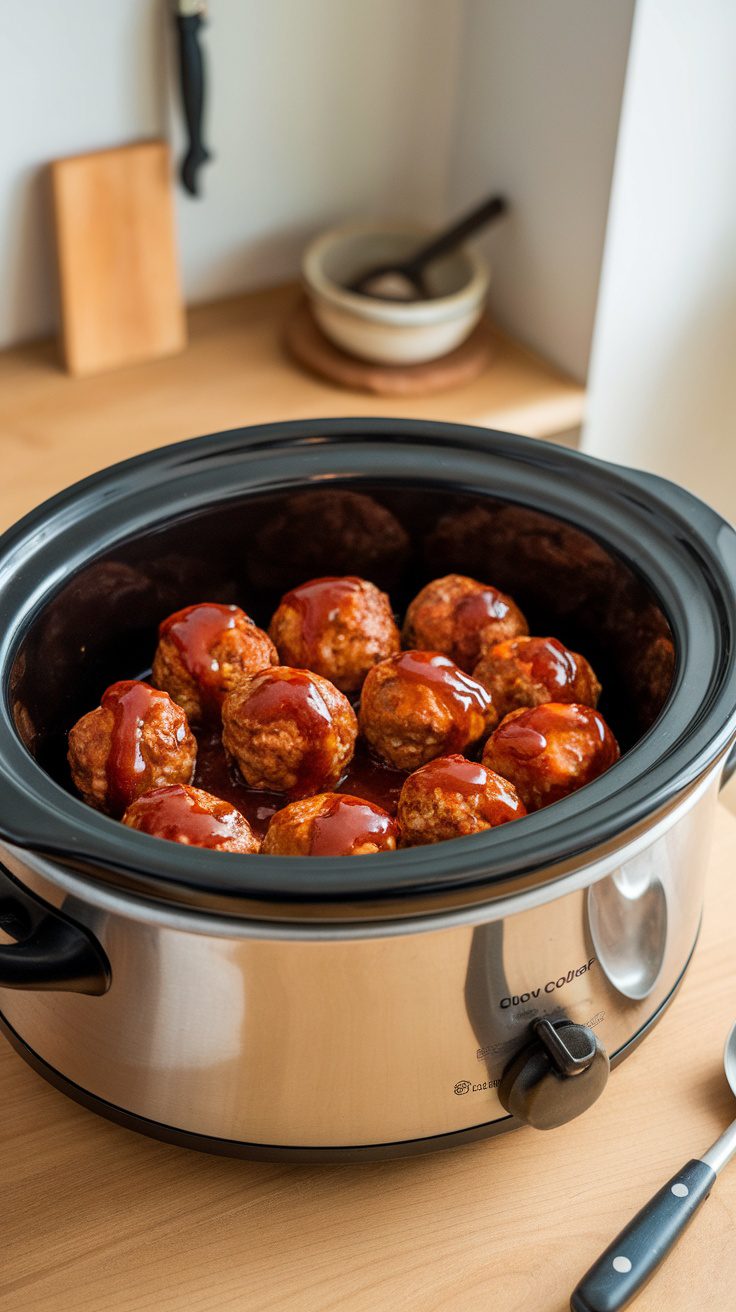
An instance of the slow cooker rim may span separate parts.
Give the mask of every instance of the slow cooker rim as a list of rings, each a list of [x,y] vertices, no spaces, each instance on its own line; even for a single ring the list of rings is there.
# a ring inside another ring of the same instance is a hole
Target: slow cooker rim
[[[30,512],[0,539],[0,609],[5,601],[2,580],[21,546],[35,542],[64,511],[100,489],[109,512],[114,484],[120,492],[129,475],[140,475],[145,486],[152,468],[195,464],[262,445],[271,450],[315,441],[337,447],[347,439],[380,444],[384,453],[404,442],[470,451],[551,471],[586,469],[589,480],[605,481],[607,498],[644,499],[682,533],[687,527],[690,552],[695,538],[715,580],[719,574],[721,601],[728,589],[728,634],[721,634],[721,657],[727,659],[714,703],[702,708],[691,750],[675,772],[661,771],[644,793],[621,804],[621,794],[631,792],[631,762],[641,758],[641,750],[665,724],[682,687],[682,669],[677,670],[672,693],[657,722],[605,777],[585,787],[587,805],[581,808],[578,794],[524,820],[524,834],[501,831],[452,841],[452,871],[445,870],[449,854],[446,844],[361,859],[333,858],[313,870],[309,890],[304,890],[304,858],[246,857],[177,848],[125,829],[71,796],[46,774],[22,745],[11,717],[8,685],[12,651],[6,648],[0,727],[0,779],[13,796],[20,818],[8,826],[0,808],[0,830],[13,845],[30,847],[82,869],[92,862],[109,882],[146,872],[163,901],[174,885],[195,905],[219,897],[313,902],[399,896],[524,877],[552,862],[584,854],[660,810],[725,751],[733,736],[735,691],[733,630],[736,601],[724,559],[723,531],[736,561],[736,534],[716,513],[681,488],[653,476],[592,460],[577,452],[488,429],[426,421],[381,419],[332,419],[255,426],[176,443],[115,464],[74,485]],[[13,773],[13,746],[21,748],[33,774],[30,795]],[[544,849],[546,831],[569,831],[566,846]],[[373,481],[391,481],[385,471],[372,470]],[[730,687],[729,710],[724,716],[724,697]],[[503,856],[503,847],[516,849],[510,858]],[[673,513],[672,501],[680,504],[680,514]],[[621,555],[616,543],[605,544]]]

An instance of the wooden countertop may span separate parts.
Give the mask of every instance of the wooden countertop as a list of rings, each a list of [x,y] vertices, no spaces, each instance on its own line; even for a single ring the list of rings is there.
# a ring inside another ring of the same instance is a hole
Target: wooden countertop
[[[0,1301],[5,1312],[338,1312],[563,1312],[578,1276],[642,1203],[682,1162],[704,1150],[735,1112],[720,1065],[723,1040],[736,1010],[733,982],[733,925],[736,919],[736,819],[719,807],[701,943],[679,998],[647,1041],[614,1073],[604,1097],[581,1120],[546,1135],[524,1130],[466,1148],[402,1162],[326,1167],[255,1164],[200,1155],[140,1138],[84,1111],[42,1082],[7,1045],[0,1042]],[[198,310],[192,315],[190,345],[184,355],[93,379],[73,380],[61,373],[47,343],[0,356],[0,524],[6,524],[45,496],[108,462],[164,442],[257,420],[355,413],[427,416],[487,424],[550,437],[580,422],[582,390],[504,339],[489,375],[456,392],[404,403],[339,392],[284,365],[278,345],[279,328],[294,292],[283,289]],[[736,1292],[736,1165],[720,1179],[710,1201],[637,1305],[644,1312],[731,1308]]]
[[[54,343],[34,344],[0,354],[0,453],[3,476],[0,482],[0,528],[61,488],[112,462],[166,443],[256,422],[347,415],[386,415],[456,421],[499,428],[538,437],[554,437],[580,425],[583,411],[584,389],[499,333],[495,357],[482,377],[459,388],[422,398],[386,399],[334,387],[306,373],[286,360],[281,345],[282,327],[298,292],[291,285],[194,309],[189,316],[189,347],[181,354],[91,378],[71,378],[61,370]]]
[[[98,1118],[64,1098],[33,1073],[7,1045],[0,1046],[0,1237],[0,1306],[13,1312],[339,1312],[566,1312],[571,1289],[587,1266],[645,1200],[687,1160],[703,1151],[735,1114],[720,1063],[723,1043],[735,1011],[733,928],[736,918],[736,819],[719,807],[701,942],[679,995],[652,1034],[614,1073],[600,1101],[578,1121],[546,1134],[524,1129],[475,1145],[401,1162],[347,1166],[256,1164],[202,1155],[147,1140]],[[636,1305],[643,1312],[725,1312],[734,1306],[736,1286],[736,1164],[723,1174],[700,1214]]]

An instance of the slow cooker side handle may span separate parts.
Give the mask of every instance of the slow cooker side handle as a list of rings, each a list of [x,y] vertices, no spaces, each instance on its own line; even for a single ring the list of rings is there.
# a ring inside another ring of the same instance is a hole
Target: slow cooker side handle
[[[17,942],[0,946],[0,988],[7,988],[40,991],[64,991],[100,996],[110,988],[111,974],[109,963],[100,945],[88,931],[37,902],[18,886],[6,870],[0,864],[0,929]]]

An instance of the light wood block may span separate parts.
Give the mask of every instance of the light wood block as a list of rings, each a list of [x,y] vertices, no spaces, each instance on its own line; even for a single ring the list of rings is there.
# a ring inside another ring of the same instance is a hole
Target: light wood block
[[[169,148],[165,141],[149,141],[53,161],[51,171],[61,296],[63,357],[70,374],[87,375],[180,351],[186,343],[186,326],[180,287],[175,241]]]

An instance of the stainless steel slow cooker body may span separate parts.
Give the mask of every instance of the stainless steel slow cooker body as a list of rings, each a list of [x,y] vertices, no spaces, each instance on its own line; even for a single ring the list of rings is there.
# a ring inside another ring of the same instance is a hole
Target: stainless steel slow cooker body
[[[6,1033],[32,1064],[73,1096],[125,1124],[200,1147],[249,1155],[380,1155],[446,1145],[516,1124],[499,1101],[499,1084],[540,1018],[586,1025],[615,1062],[639,1040],[676,991],[696,941],[713,804],[736,725],[734,656],[736,535],[714,512],[671,484],[511,435],[424,422],[336,420],[248,429],[178,445],[105,471],[41,507],[0,541],[3,701],[0,710],[0,913],[7,946],[0,948],[0,1009]],[[92,812],[68,791],[63,768],[64,731],[112,679],[145,669],[157,617],[196,598],[239,599],[261,620],[290,581],[322,572],[362,572],[387,587],[400,604],[427,578],[453,569],[488,577],[520,596],[536,630],[554,632],[593,656],[608,689],[606,712],[625,749],[620,763],[578,795],[484,837],[355,861],[223,856],[157,842]],[[671,688],[657,691],[648,656],[669,634],[678,654]]]

